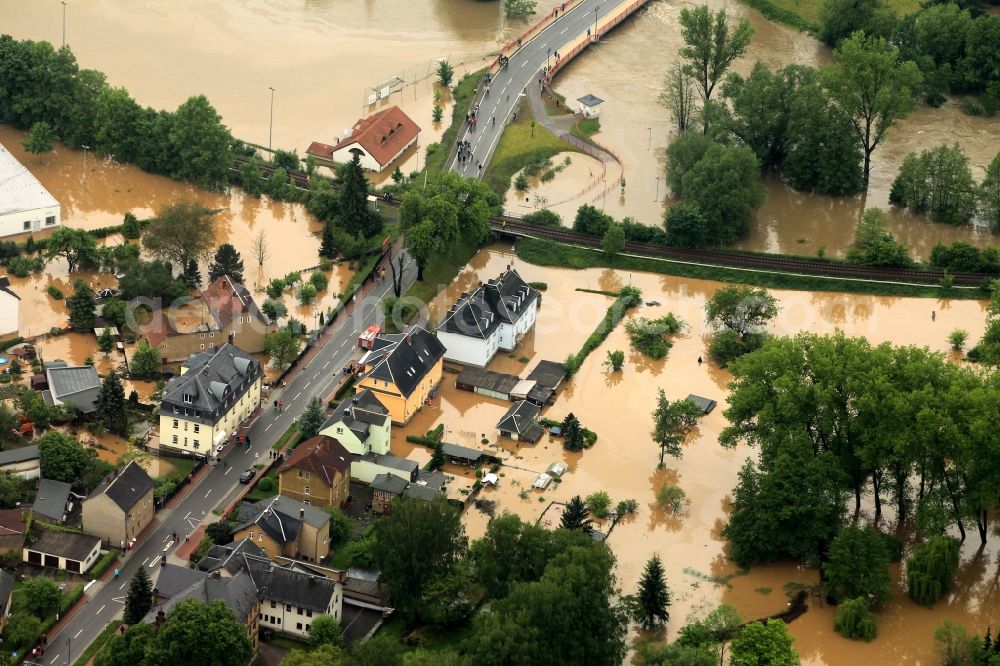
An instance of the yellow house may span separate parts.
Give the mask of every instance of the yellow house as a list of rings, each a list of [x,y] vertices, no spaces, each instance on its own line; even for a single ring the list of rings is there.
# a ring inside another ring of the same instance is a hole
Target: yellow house
[[[279,494],[297,500],[308,506],[329,507],[341,507],[348,497],[351,472],[352,456],[337,439],[321,435],[312,438],[298,445],[279,469]]]
[[[386,335],[375,340],[372,349],[360,360],[364,367],[364,375],[355,390],[359,394],[369,389],[388,411],[394,424],[403,425],[429,400],[439,386],[442,376],[445,347],[435,335],[420,327],[413,327],[404,333]]]
[[[261,401],[263,374],[260,363],[249,354],[234,345],[227,343],[213,350],[194,354],[181,366],[181,375],[171,379],[165,387],[160,409],[160,447],[207,458],[227,442],[233,432],[258,409]]]
[[[240,507],[237,520],[238,524],[233,533],[233,542],[249,539],[272,559],[280,557],[304,560],[310,562],[319,562],[325,559],[329,553],[329,525],[330,515],[324,511],[278,494],[274,498],[253,504],[244,502]]]

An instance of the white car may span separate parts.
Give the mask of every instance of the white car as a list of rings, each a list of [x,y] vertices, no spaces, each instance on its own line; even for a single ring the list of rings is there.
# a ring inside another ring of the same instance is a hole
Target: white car
[[[220,444],[215,450],[214,455],[217,459],[218,458],[223,450],[225,445],[224,444]]]

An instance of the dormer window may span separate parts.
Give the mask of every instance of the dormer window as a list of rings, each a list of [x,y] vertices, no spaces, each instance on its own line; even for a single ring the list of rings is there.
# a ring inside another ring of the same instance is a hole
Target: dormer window
[[[188,404],[193,403],[194,398],[193,394],[184,393],[183,396],[183,401]]]

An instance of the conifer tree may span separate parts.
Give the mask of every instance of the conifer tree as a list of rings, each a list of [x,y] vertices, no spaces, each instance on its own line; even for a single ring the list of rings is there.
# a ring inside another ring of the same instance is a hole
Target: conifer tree
[[[97,415],[108,430],[120,436],[128,436],[128,417],[126,409],[126,400],[123,387],[116,373],[112,371],[104,380],[95,405]]]
[[[561,425],[564,446],[567,450],[574,451],[581,451],[584,447],[584,439],[582,427],[577,417],[573,413],[569,413],[564,419]]]
[[[445,459],[443,451],[443,444],[439,439],[434,447],[432,455],[428,465],[430,470],[439,470],[445,463]]]
[[[301,435],[303,439],[308,439],[315,436],[318,432],[325,420],[325,415],[323,411],[321,401],[314,396],[307,404],[299,420],[299,427]]]
[[[102,332],[98,337],[98,346],[101,352],[107,355],[111,352],[114,347],[114,340],[109,327],[105,327]]]
[[[213,282],[220,277],[224,275],[228,276],[232,281],[239,283],[244,283],[244,263],[239,253],[232,244],[226,243],[219,246],[209,267],[208,279],[209,283]]]
[[[133,625],[141,622],[151,609],[153,601],[151,581],[146,571],[146,567],[141,566],[131,580],[125,602],[123,620],[126,624]]]
[[[578,529],[590,530],[589,512],[584,502],[581,497],[578,495],[570,499],[566,505],[561,518],[560,527],[571,530]]]
[[[83,281],[78,279],[74,285],[74,294],[66,299],[70,314],[70,324],[77,330],[84,331],[94,327],[96,303],[93,292]]]
[[[659,556],[655,554],[647,561],[642,577],[639,582],[637,593],[633,596],[633,617],[645,631],[652,630],[660,627],[670,620],[668,608],[671,603],[670,594],[665,580],[662,562]]]

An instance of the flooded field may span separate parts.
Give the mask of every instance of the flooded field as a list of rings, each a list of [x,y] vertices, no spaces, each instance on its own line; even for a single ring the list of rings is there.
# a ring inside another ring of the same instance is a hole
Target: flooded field
[[[625,163],[626,194],[621,198],[617,190],[604,196],[583,196],[556,207],[563,218],[571,220],[578,206],[587,202],[619,218],[630,216],[651,224],[660,222],[670,195],[662,178],[664,167],[664,149],[674,136],[667,112],[657,101],[666,69],[674,61],[681,42],[679,19],[681,8],[695,4],[656,2],[622,25],[585,54],[571,62],[555,79],[555,88],[575,107],[577,98],[591,92],[606,101],[600,108],[601,130],[593,139],[619,155]],[[860,197],[844,200],[796,192],[774,179],[767,180],[768,196],[748,237],[735,246],[746,249],[813,255],[822,246],[828,256],[842,256],[851,242],[863,205]],[[889,188],[906,153],[957,141],[969,157],[975,178],[979,179],[1000,145],[1000,124],[991,119],[966,116],[953,100],[939,109],[920,108],[893,130],[875,153],[867,206],[887,207]],[[772,68],[794,63],[817,66],[830,61],[830,50],[811,36],[771,22],[743,4],[708,0],[708,6],[748,18],[755,31],[747,55],[734,64],[733,70],[746,75],[758,59]],[[965,240],[979,245],[998,242],[990,233],[929,222],[921,217],[890,211],[888,228],[919,258],[925,258],[936,241]]]
[[[784,565],[756,568],[743,575],[725,557],[719,531],[726,518],[728,498],[748,449],[725,450],[716,443],[724,418],[728,373],[695,360],[705,354],[704,301],[719,285],[713,282],[598,269],[575,271],[537,267],[516,261],[506,247],[495,246],[480,253],[428,310],[436,322],[459,292],[500,273],[511,260],[526,280],[547,282],[535,329],[510,356],[498,355],[488,369],[524,375],[543,359],[559,361],[582,344],[610,304],[610,297],[574,291],[578,288],[614,290],[629,282],[643,289],[644,300],[658,300],[662,306],[641,306],[635,314],[652,318],[672,311],[689,324],[664,361],[651,361],[631,350],[621,325],[586,361],[577,376],[560,390],[556,401],[542,415],[558,420],[571,411],[600,438],[593,448],[577,455],[563,451],[560,440],[545,435],[536,446],[522,446],[510,440],[497,440],[494,425],[510,404],[455,389],[453,374],[446,374],[441,394],[406,427],[394,429],[392,448],[397,455],[409,455],[414,449],[404,438],[444,423],[446,441],[482,448],[507,457],[499,487],[485,490],[478,496],[534,522],[550,503],[604,489],[615,501],[632,498],[639,502],[639,513],[616,526],[608,540],[619,561],[619,581],[626,592],[633,590],[646,559],[655,551],[662,555],[674,598],[670,636],[690,614],[702,614],[722,601],[736,605],[747,618],[771,614],[784,608],[786,583],[816,584],[817,572]],[[895,663],[931,663],[932,629],[949,616],[982,633],[1000,601],[992,581],[997,574],[996,555],[1000,544],[995,537],[978,556],[973,543],[967,543],[958,593],[928,613],[899,592],[879,618],[879,638],[872,644],[849,642],[832,631],[832,610],[812,603],[809,612],[789,626],[807,664]],[[773,328],[778,333],[842,331],[878,342],[919,345],[946,352],[948,331],[960,325],[976,340],[984,330],[984,302],[954,301],[774,291],[782,309]],[[720,406],[702,421],[687,443],[681,460],[668,459],[665,469],[656,470],[657,452],[648,435],[658,387],[674,400],[693,393],[719,400]],[[680,484],[692,502],[680,516],[662,512],[653,496],[664,482]],[[552,462],[567,462],[571,471],[544,491],[530,490],[531,481]],[[609,373],[601,366],[607,350],[626,350],[626,365],[623,373]],[[472,506],[464,517],[471,537],[482,535],[489,517]],[[543,520],[557,520],[550,511]]]

